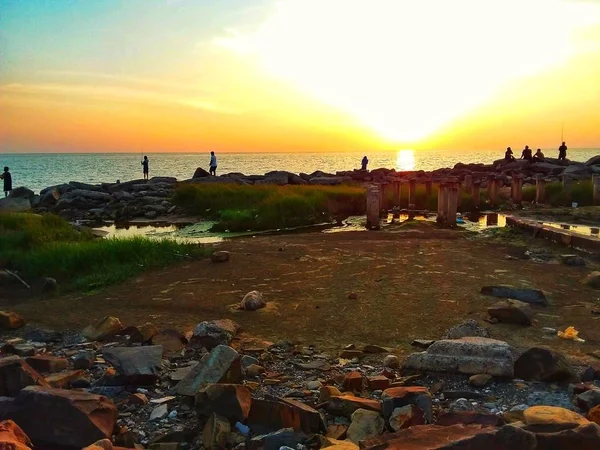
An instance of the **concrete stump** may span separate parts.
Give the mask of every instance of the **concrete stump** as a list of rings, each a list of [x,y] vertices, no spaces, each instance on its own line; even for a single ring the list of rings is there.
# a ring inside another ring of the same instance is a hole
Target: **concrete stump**
[[[594,175],[592,179],[593,191],[593,204],[596,205],[600,205],[600,175]]]
[[[387,212],[389,209],[389,198],[390,184],[386,183],[382,183],[380,186],[381,204],[381,206],[380,204],[382,210]]]
[[[472,184],[471,191],[473,206],[476,210],[480,208],[480,183],[481,182],[477,181]]]
[[[373,186],[367,189],[367,205],[366,209],[367,215],[367,229],[380,229],[380,213],[381,209],[380,202],[381,201],[379,187]]]
[[[409,181],[408,200],[408,208],[410,209],[414,209],[416,204],[416,182],[415,180],[411,180]]]
[[[572,178],[571,178],[567,176],[563,176],[562,182],[563,186],[563,191],[562,191],[565,197],[566,202],[569,206],[571,204],[572,194]]]
[[[465,192],[471,192],[473,182],[472,175],[465,175],[464,180],[464,188]]]
[[[393,184],[393,204],[392,206],[396,207],[400,207],[401,195],[401,182],[399,181],[394,181]]]
[[[457,183],[451,183],[448,189],[448,195],[446,215],[446,221],[447,225],[452,226],[456,226],[456,218],[458,206],[458,200],[460,192],[459,187]]]
[[[432,192],[432,181],[430,180],[425,182],[426,195],[428,199],[431,196]]]
[[[498,204],[499,186],[499,180],[495,179],[495,177],[490,177],[489,182],[488,190],[490,202],[491,207],[492,206],[497,206]]]
[[[538,174],[536,178],[536,203],[538,204],[542,204],[545,200],[545,193],[546,181],[543,175],[539,174]]]
[[[446,223],[447,206],[448,198],[448,187],[446,181],[440,181],[438,185],[438,196],[437,219],[437,223]]]
[[[514,175],[512,179],[512,199],[515,204],[520,205],[522,202],[522,187],[523,179],[521,175]]]

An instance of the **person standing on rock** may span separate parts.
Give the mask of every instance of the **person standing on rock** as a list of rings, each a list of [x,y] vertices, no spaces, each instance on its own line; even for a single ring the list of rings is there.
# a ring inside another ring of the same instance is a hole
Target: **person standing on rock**
[[[4,179],[4,189],[5,197],[9,197],[8,196],[12,190],[12,177],[10,172],[9,171],[9,167],[5,166],[4,169],[4,173],[0,174],[0,179]]]
[[[210,175],[216,176],[217,164],[217,160],[214,151],[211,151],[211,156],[209,166],[209,171]]]
[[[149,174],[149,161],[147,156],[144,156],[144,158],[142,162],[141,162],[143,169],[143,178],[146,180],[148,180]]]
[[[567,147],[565,142],[563,141],[561,146],[559,148],[559,154],[558,159],[562,161],[566,160],[567,152]]]
[[[361,163],[361,170],[366,171],[367,169],[368,163],[369,161],[366,155],[365,155],[362,160]]]

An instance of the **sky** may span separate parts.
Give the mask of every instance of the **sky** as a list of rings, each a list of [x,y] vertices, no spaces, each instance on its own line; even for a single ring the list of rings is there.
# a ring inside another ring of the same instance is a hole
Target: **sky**
[[[560,144],[561,130],[570,148],[600,148],[600,0],[85,0],[0,0],[0,152],[237,152],[393,151],[404,148],[461,150],[532,147],[553,148]]]

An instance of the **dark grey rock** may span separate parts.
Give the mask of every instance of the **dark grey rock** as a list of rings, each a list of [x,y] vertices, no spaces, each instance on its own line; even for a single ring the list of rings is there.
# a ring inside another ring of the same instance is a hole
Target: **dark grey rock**
[[[547,299],[542,291],[538,290],[522,288],[516,288],[508,286],[486,286],[481,288],[481,293],[485,295],[503,298],[515,299],[526,303],[535,304],[546,306],[548,305]]]

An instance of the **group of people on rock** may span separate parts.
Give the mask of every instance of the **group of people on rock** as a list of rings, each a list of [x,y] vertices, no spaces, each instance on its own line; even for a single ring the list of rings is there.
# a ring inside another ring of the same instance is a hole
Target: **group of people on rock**
[[[539,147],[534,155],[531,148],[530,150],[529,146],[526,146],[522,151],[520,159],[526,160],[532,162],[543,162],[545,159],[543,152]],[[567,147],[564,140],[558,150],[559,152],[558,159],[562,161],[566,160],[567,152]],[[511,147],[508,147],[505,153],[505,161],[513,161],[516,159],[513,154]]]
[[[217,159],[213,150],[209,153],[211,154],[209,165],[209,171],[210,175],[216,176],[217,164]],[[147,156],[145,156],[141,162],[142,167],[143,171],[143,176],[146,181],[149,176],[149,160]]]

